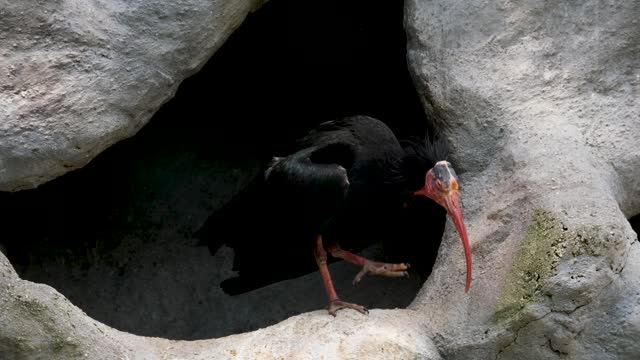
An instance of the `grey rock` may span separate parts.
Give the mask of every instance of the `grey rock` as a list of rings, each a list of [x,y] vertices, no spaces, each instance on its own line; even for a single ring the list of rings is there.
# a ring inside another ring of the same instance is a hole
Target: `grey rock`
[[[374,310],[367,316],[354,312],[340,312],[336,318],[330,317],[324,310],[307,313],[293,317],[273,326],[253,332],[213,340],[209,340],[187,344],[174,343],[159,354],[163,357],[173,359],[342,359],[414,359],[437,360],[441,358],[418,319],[418,314],[405,310]]]
[[[355,312],[343,311],[335,318],[327,314],[326,309],[298,315],[273,326],[248,333],[224,337],[219,339],[191,341],[175,341],[158,338],[137,336],[118,331],[92,319],[51,287],[19,279],[4,255],[0,254],[0,342],[1,359],[243,359],[312,359],[325,358],[348,359],[414,359],[437,360],[442,359],[415,312],[407,310],[374,310],[367,316]]]
[[[136,133],[163,103],[172,98],[181,81],[199,70],[249,12],[263,2],[256,0],[189,0],[180,2],[112,1],[84,2],[44,1],[3,1],[0,8],[0,92],[0,191],[11,191],[32,188],[72,170],[83,166],[109,146]]]
[[[634,359],[640,357],[640,344],[636,342],[640,328],[639,243],[626,218],[639,213],[640,115],[638,59],[640,55],[636,15],[640,10],[637,2],[543,2],[413,1],[407,3],[405,22],[410,40],[407,59],[427,112],[444,131],[454,150],[454,161],[459,164],[474,258],[474,281],[469,295],[462,294],[463,272],[461,249],[450,230],[443,244],[435,271],[409,308],[424,313],[442,356],[453,359]]]
[[[0,355],[2,359],[79,359],[83,358],[98,359],[125,359],[129,346],[113,335],[113,330],[87,316],[53,288],[43,284],[38,284],[20,280],[4,255],[0,254],[0,345]],[[144,350],[144,346],[136,350]]]

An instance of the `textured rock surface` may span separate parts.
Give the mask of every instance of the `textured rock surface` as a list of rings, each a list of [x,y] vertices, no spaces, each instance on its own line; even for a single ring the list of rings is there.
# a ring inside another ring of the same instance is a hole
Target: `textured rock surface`
[[[453,145],[455,160],[459,163],[475,263],[474,283],[468,297],[461,294],[463,266],[459,247],[451,234],[444,241],[436,269],[410,308],[425,314],[442,356],[451,359],[557,359],[630,359],[639,357],[640,312],[639,251],[636,236],[625,219],[639,212],[640,115],[638,59],[640,55],[636,16],[640,6],[635,2],[488,2],[409,1],[405,19],[410,37],[408,59],[426,109],[444,130]]]
[[[4,256],[0,253],[0,309],[4,313],[0,318],[0,355],[5,359],[219,359],[364,359],[413,359],[438,360],[440,356],[414,313],[406,310],[374,310],[367,316],[352,312],[342,312],[334,319],[324,311],[317,311],[293,317],[275,326],[249,333],[212,340],[186,341],[173,341],[156,338],[144,338],[120,332],[91,319],[52,288],[19,279]]]
[[[174,341],[157,338],[136,336],[118,331],[92,319],[49,286],[20,280],[5,257],[0,254],[0,333],[0,353],[2,359],[157,359],[392,359],[414,359],[437,360],[441,358],[416,313],[406,310],[372,310],[369,316],[347,311],[339,313],[335,319],[322,310],[307,313],[293,317],[274,326],[248,333],[209,340],[187,341]]]
[[[374,310],[367,316],[352,312],[341,312],[335,319],[322,311],[312,312],[293,317],[274,326],[249,333],[232,336],[215,340],[207,340],[182,343],[159,341],[157,345],[161,358],[178,359],[354,359],[415,359],[434,360],[441,359],[427,333],[417,320],[417,314],[406,310]]]
[[[18,359],[122,359],[132,347],[130,343],[125,345],[118,337],[120,333],[90,318],[50,286],[20,280],[4,255],[0,254],[0,346],[0,358],[9,360]],[[143,343],[135,350],[142,352],[146,350]]]
[[[198,70],[260,0],[188,0],[177,2],[152,3],[144,1],[99,1],[95,2],[37,1],[21,2],[3,1],[0,5],[0,69],[0,155],[0,191],[7,191],[31,188],[84,165],[107,147],[136,133],[162,104],[172,97],[181,81]]]

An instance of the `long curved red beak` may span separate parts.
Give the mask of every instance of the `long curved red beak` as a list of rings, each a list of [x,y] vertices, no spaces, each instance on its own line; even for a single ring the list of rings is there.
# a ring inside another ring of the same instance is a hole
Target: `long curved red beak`
[[[472,276],[472,259],[470,246],[465,224],[463,219],[461,207],[459,199],[459,194],[457,190],[453,190],[447,195],[443,197],[446,204],[445,207],[452,219],[461,239],[464,251],[467,271],[466,276],[465,292],[468,292],[470,287]]]
[[[466,274],[465,293],[469,291],[472,277],[472,259],[469,241],[463,218],[459,196],[457,179],[453,170],[447,162],[441,161],[436,164],[426,175],[425,187],[413,193],[415,195],[421,195],[429,197],[445,208],[451,217],[462,242],[466,263]]]

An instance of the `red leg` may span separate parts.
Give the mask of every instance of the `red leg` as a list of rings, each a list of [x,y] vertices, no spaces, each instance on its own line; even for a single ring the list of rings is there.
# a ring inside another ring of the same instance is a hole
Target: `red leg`
[[[354,284],[358,283],[366,274],[368,274],[391,277],[408,277],[408,273],[406,270],[411,266],[405,263],[395,264],[391,264],[373,261],[344,250],[332,243],[328,248],[333,256],[344,259],[344,260],[362,267],[362,269],[356,276],[353,281]]]
[[[368,310],[362,306],[341,301],[338,297],[334,287],[332,281],[327,264],[327,256],[323,244],[321,235],[317,235],[314,253],[327,294],[329,298],[329,302],[328,311],[331,315],[336,316],[337,311],[344,308],[351,308],[364,314],[368,314]]]

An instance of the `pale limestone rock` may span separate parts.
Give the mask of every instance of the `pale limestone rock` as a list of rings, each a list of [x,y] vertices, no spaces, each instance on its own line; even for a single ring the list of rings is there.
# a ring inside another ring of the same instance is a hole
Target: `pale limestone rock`
[[[448,231],[433,273],[410,308],[425,313],[442,356],[449,359],[633,359],[640,356],[640,346],[635,340],[640,332],[640,285],[637,265],[640,261],[637,238],[625,218],[639,213],[640,136],[637,60],[640,56],[636,19],[639,8],[637,2],[551,2],[409,1],[405,17],[409,38],[408,61],[427,111],[442,128],[453,146],[455,160],[459,165],[465,208],[474,256],[474,281],[469,295],[462,294],[463,266],[460,247],[453,232]]]
[[[191,0],[176,2],[121,1],[3,1],[0,7],[0,136],[0,191],[11,191],[36,187],[69,171],[83,166],[109,146],[136,133],[163,103],[172,98],[180,82],[200,69],[252,9],[262,2],[255,0]]]

